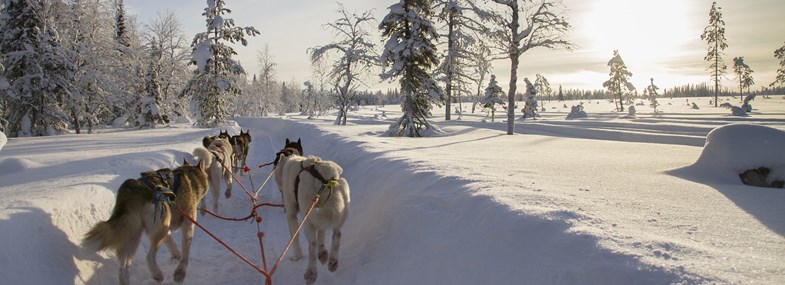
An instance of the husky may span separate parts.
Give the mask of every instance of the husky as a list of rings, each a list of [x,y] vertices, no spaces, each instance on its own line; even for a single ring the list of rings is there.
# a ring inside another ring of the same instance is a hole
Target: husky
[[[204,148],[208,148],[212,142],[213,141],[218,137],[216,136],[204,136],[202,140],[202,146],[203,144]]]
[[[129,179],[123,182],[117,192],[116,203],[109,219],[98,223],[84,236],[81,245],[85,252],[96,252],[102,250],[114,250],[120,263],[119,276],[119,284],[129,284],[129,273],[134,255],[138,247],[143,231],[149,239],[150,246],[146,259],[153,279],[160,283],[164,278],[163,274],[156,261],[157,252],[162,242],[166,245],[173,259],[180,261],[174,272],[174,281],[179,283],[184,280],[189,259],[191,242],[194,234],[194,225],[171,207],[176,207],[195,219],[196,207],[207,191],[208,178],[201,160],[193,167],[185,160],[182,166],[173,170],[167,168],[159,170],[141,173],[139,179]],[[181,250],[177,250],[177,245],[170,233],[182,228]]]
[[[337,271],[341,234],[341,228],[347,219],[350,200],[350,194],[349,185],[345,178],[341,177],[343,170],[339,165],[331,161],[325,161],[315,156],[304,157],[293,152],[289,155],[282,153],[277,154],[278,162],[276,169],[276,180],[282,192],[290,233],[294,240],[292,261],[302,259],[302,251],[299,244],[299,237],[294,234],[298,226],[297,217],[297,212],[306,213],[317,195],[321,198],[304,224],[303,231],[308,243],[308,264],[304,277],[307,284],[313,284],[317,278],[316,258],[323,264],[327,263],[328,270],[332,272]],[[325,232],[328,228],[332,231],[331,245],[329,253],[325,247]],[[287,145],[291,142],[287,138]]]
[[[242,174],[244,169],[247,167],[247,157],[250,144],[251,141],[250,130],[246,133],[241,130],[240,135],[231,136],[230,141],[233,147],[234,153],[234,169],[235,174]]]
[[[213,200],[213,211],[218,212],[219,208],[219,200],[221,179],[222,177],[226,185],[225,197],[230,199],[232,187],[232,174],[231,169],[233,161],[233,150],[229,141],[221,138],[216,138],[206,149],[199,147],[194,150],[194,154],[205,161],[205,169],[208,175],[210,188]],[[201,208],[205,208],[206,202],[202,199]],[[204,210],[200,213],[204,216]]]

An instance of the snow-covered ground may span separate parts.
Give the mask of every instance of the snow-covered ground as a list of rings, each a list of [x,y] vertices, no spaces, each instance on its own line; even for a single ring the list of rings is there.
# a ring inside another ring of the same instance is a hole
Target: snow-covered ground
[[[317,284],[711,284],[785,284],[785,189],[760,188],[742,185],[736,176],[738,169],[763,163],[772,168],[785,167],[785,97],[775,96],[755,99],[750,117],[731,117],[729,109],[709,107],[708,98],[693,99],[701,109],[692,109],[686,99],[660,99],[662,113],[654,115],[648,105],[638,107],[637,119],[623,119],[607,101],[583,101],[589,119],[564,120],[574,102],[546,102],[543,118],[518,122],[515,135],[508,137],[502,117],[492,123],[480,111],[446,122],[438,108],[432,121],[445,131],[442,136],[416,139],[380,137],[399,112],[399,106],[365,107],[351,113],[349,126],[334,126],[332,115],[310,120],[295,115],[285,118],[240,118],[230,134],[249,129],[253,137],[249,157],[250,165],[269,163],[286,138],[302,138],[305,152],[340,163],[351,185],[352,203],[341,246],[340,267],[334,274],[320,266]],[[0,284],[116,284],[118,263],[110,253],[92,255],[79,252],[80,237],[95,223],[108,218],[114,203],[114,193],[123,180],[138,177],[138,172],[179,165],[207,134],[217,134],[219,129],[198,129],[183,125],[151,130],[102,129],[98,134],[8,139],[0,154]],[[197,229],[185,284],[263,284],[263,277]],[[198,221],[255,263],[260,264],[256,223],[223,221],[201,216]],[[261,208],[268,264],[283,250],[288,233],[282,208]],[[273,284],[302,284],[306,262],[285,260],[273,277]],[[252,203],[238,186],[231,200],[221,199],[223,215],[246,216]],[[131,279],[136,284],[154,284],[143,259],[148,245],[144,242],[135,256]],[[704,153],[705,136],[716,127],[736,123],[768,126],[778,130],[717,131]],[[242,179],[247,188],[258,187],[271,169],[256,169]],[[174,266],[164,248],[157,257],[166,275],[163,283],[171,285]],[[262,201],[280,202],[280,196],[273,182],[262,189]]]

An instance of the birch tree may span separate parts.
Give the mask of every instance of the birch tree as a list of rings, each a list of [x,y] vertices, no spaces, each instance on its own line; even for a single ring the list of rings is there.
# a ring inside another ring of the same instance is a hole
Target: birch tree
[[[467,72],[469,63],[472,57],[469,48],[477,42],[473,35],[472,31],[479,31],[482,25],[475,20],[468,12],[473,11],[469,8],[473,5],[474,0],[436,0],[434,6],[434,10],[440,11],[436,16],[445,26],[446,33],[440,36],[446,40],[446,48],[442,57],[441,64],[437,70],[439,74],[443,75],[445,102],[445,120],[451,120],[451,105],[454,93],[468,93],[466,86],[470,76]]]
[[[564,38],[571,27],[566,18],[564,6],[560,0],[491,0],[499,8],[486,11],[476,8],[482,19],[490,23],[488,28],[490,37],[501,57],[510,59],[510,77],[508,93],[508,106],[514,106],[517,89],[518,71],[521,55],[532,49],[540,47],[551,49],[560,48],[571,49],[573,45]],[[508,108],[507,125],[507,135],[514,135],[515,108]]]
[[[389,12],[379,25],[383,37],[387,39],[380,61],[385,64],[385,71],[379,76],[383,81],[399,77],[400,89],[403,97],[402,102],[403,115],[390,125],[387,135],[392,136],[423,137],[431,132],[439,132],[438,128],[428,122],[426,118],[430,116],[431,104],[439,104],[443,101],[441,89],[431,75],[431,71],[438,63],[436,47],[434,41],[439,37],[428,18],[432,16],[430,1],[424,0],[401,0],[400,2],[389,7]]]
[[[335,33],[336,41],[330,44],[309,49],[310,58],[312,63],[316,63],[333,52],[338,55],[333,61],[329,75],[337,92],[338,115],[335,122],[336,125],[345,125],[349,106],[354,102],[357,87],[365,84],[360,80],[360,76],[368,72],[372,66],[377,65],[378,55],[375,51],[375,46],[370,39],[370,35],[366,28],[374,19],[370,11],[366,11],[360,14],[347,12],[343,5],[339,3],[339,18],[333,22],[325,25]]]

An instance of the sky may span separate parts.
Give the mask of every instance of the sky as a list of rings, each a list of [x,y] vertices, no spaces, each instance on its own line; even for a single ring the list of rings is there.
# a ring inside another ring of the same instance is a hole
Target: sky
[[[444,130],[438,137],[412,139],[381,136],[401,113],[399,106],[365,106],[349,113],[348,126],[333,126],[335,114],[309,119],[292,112],[284,117],[238,118],[238,125],[208,129],[181,123],[154,129],[97,128],[94,134],[10,138],[0,152],[0,271],[4,284],[117,284],[118,262],[112,253],[91,254],[79,248],[80,240],[93,225],[110,217],[118,187],[127,179],[136,179],[140,172],[181,165],[201,143],[202,137],[225,129],[233,135],[242,129],[252,135],[248,159],[252,172],[237,179],[251,192],[260,188],[260,202],[281,203],[274,179],[261,188],[271,169],[255,167],[272,160],[287,138],[302,139],[304,152],[340,164],[350,185],[351,199],[348,218],[342,229],[338,271],[330,273],[319,263],[317,284],[783,284],[785,280],[785,190],[742,185],[736,174],[750,168],[767,165],[779,179],[785,179],[785,127],[783,95],[755,99],[750,117],[732,117],[727,109],[709,107],[709,98],[688,98],[703,107],[694,110],[681,98],[661,98],[657,116],[647,107],[639,106],[636,120],[611,111],[614,103],[599,99],[585,104],[587,119],[565,120],[568,109],[553,103],[538,120],[517,121],[516,135],[506,135],[506,122],[490,122],[483,112],[465,113],[460,120],[443,121],[443,108],[435,108],[432,122]],[[283,209],[264,207],[257,212],[263,219],[259,228],[255,222],[230,222],[198,215],[197,222],[256,265],[262,264],[257,233],[261,227],[269,269],[285,247],[289,234]],[[196,228],[185,284],[263,284],[261,276],[201,230]],[[227,217],[248,216],[253,203],[236,182],[230,200],[220,195],[220,213]],[[307,260],[290,261],[286,256],[273,277],[273,284],[302,284]],[[153,284],[145,256],[150,243],[143,237],[130,271],[131,284]],[[156,257],[165,277],[161,284],[176,284],[171,280],[176,265],[165,246]]]
[[[522,56],[519,68],[519,86],[524,76],[534,78],[537,73],[544,75],[553,87],[561,84],[565,88],[602,89],[602,83],[609,78],[607,63],[617,48],[633,75],[630,79],[640,92],[648,85],[651,77],[659,88],[711,82],[704,59],[708,45],[699,36],[708,24],[708,13],[713,2],[708,0],[689,1],[677,0],[648,1],[644,0],[564,0],[569,23],[574,27],[566,37],[577,46],[573,51],[540,49],[531,50]],[[338,2],[328,1],[282,0],[261,1],[257,0],[227,1],[225,5],[233,11],[227,18],[232,18],[238,26],[255,26],[262,34],[250,39],[248,47],[237,47],[238,57],[250,76],[259,71],[257,52],[267,46],[277,65],[278,80],[301,83],[312,76],[307,54],[307,49],[333,42],[333,33],[323,26],[337,19]],[[755,89],[769,85],[773,80],[779,64],[773,53],[785,44],[785,19],[781,13],[785,8],[785,1],[776,0],[724,1],[717,2],[722,10],[728,46],[723,57],[729,68],[722,85],[734,90],[738,89],[732,69],[734,57],[742,56],[754,72]],[[130,14],[137,15],[140,24],[144,24],[161,12],[173,10],[180,20],[188,38],[205,29],[205,22],[201,14],[206,5],[203,1],[170,0],[166,1],[126,0],[126,6]],[[347,11],[360,12],[372,10],[378,22],[388,12],[387,7],[397,2],[387,0],[341,0]],[[509,79],[509,60],[501,60],[494,63],[494,75],[506,91]],[[379,82],[376,71],[366,81],[371,89],[386,89],[395,83]],[[370,30],[378,35],[375,24]],[[382,39],[378,37],[380,50],[383,45]]]

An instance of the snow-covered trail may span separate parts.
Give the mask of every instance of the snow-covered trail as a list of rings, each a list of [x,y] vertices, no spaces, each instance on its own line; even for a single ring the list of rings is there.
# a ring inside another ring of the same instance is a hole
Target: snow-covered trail
[[[542,120],[521,122],[515,129],[522,135],[505,136],[503,123],[480,123],[484,116],[465,114],[462,121],[438,122],[446,132],[444,136],[418,139],[380,137],[389,121],[373,118],[382,111],[366,108],[353,115],[350,126],[333,126],[331,116],[309,121],[294,115],[291,119],[238,119],[239,126],[253,135],[248,164],[254,166],[271,161],[286,139],[302,138],[306,153],[341,163],[352,190],[350,218],[344,228],[339,271],[332,273],[319,266],[318,284],[564,284],[781,283],[785,274],[785,222],[785,191],[744,186],[729,179],[706,176],[685,167],[697,160],[702,148],[697,143],[716,124],[737,118],[702,114],[692,115],[716,119],[651,122],[658,119],[617,120],[608,116],[579,121],[563,121],[559,113],[545,114]],[[184,125],[169,128],[131,131],[106,130],[103,134],[11,139],[0,154],[0,258],[2,283],[73,284],[115,284],[118,265],[112,254],[86,255],[79,252],[78,241],[95,222],[107,219],[114,204],[114,193],[125,178],[136,178],[141,171],[179,165],[207,134],[218,134],[218,129],[195,129]],[[198,229],[185,284],[262,284],[262,277]],[[200,217],[198,221],[256,264],[260,264],[256,222],[224,222],[212,217]],[[269,266],[289,239],[282,208],[261,208]],[[285,260],[274,277],[274,284],[302,284],[306,262]],[[234,217],[246,216],[252,203],[236,184],[231,199],[221,198],[222,214]],[[154,284],[144,262],[146,240],[135,256],[131,279],[137,284]],[[175,267],[164,248],[157,257],[166,276],[163,284],[174,284],[171,275]],[[755,116],[744,120],[785,129],[785,119],[775,116]],[[273,181],[261,191],[263,201],[281,202]],[[251,172],[255,188],[269,173],[269,167]],[[386,111],[391,119],[396,111]],[[251,187],[246,175],[244,185]]]

